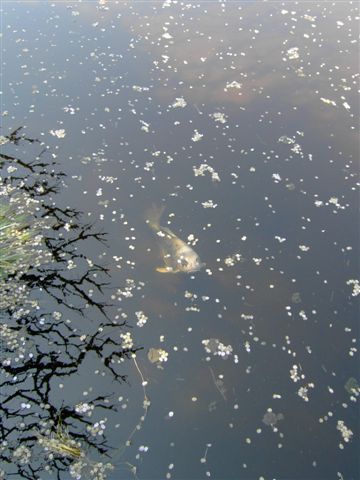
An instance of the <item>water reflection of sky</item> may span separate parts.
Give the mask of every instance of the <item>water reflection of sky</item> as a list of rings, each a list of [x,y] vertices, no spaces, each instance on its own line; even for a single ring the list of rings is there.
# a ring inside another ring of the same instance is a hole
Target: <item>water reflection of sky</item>
[[[358,335],[356,300],[347,281],[358,277],[357,255],[358,231],[355,219],[358,102],[355,98],[357,10],[352,3],[234,3],[111,3],[47,4],[5,3],[3,19],[5,72],[3,89],[4,129],[22,124],[49,144],[69,177],[63,200],[87,212],[110,236],[100,258],[111,267],[113,289],[123,288],[128,277],[144,284],[130,299],[114,300],[119,314],[126,314],[137,344],[145,348],[137,355],[152,403],[146,421],[120,460],[137,464],[139,478],[208,478],[340,478],[358,478],[356,438],[340,450],[341,434],[335,427],[340,419],[357,435],[358,409],[344,388],[347,378],[360,376],[353,351]],[[109,442],[120,447],[142,413],[142,389],[133,364],[123,364],[132,387],[118,386],[94,374],[95,360],[60,392],[54,387],[54,396],[69,395],[78,403],[85,389],[113,391],[127,399],[127,408],[108,422]],[[192,233],[198,241],[195,247],[207,268],[192,276],[159,274],[153,270],[161,263],[155,237],[145,223],[145,210],[152,203],[167,205],[163,219],[185,241]],[[233,354],[226,360],[207,354],[201,340],[213,338],[233,347]],[[147,352],[150,347],[164,348],[170,355],[161,370],[147,360]],[[261,420],[269,408],[284,415],[275,431]],[[206,163],[215,169],[222,181],[212,181],[210,173],[195,177],[193,168]],[[143,328],[136,327],[136,311],[143,311],[149,319]],[[289,374],[294,364],[305,377],[294,383]],[[50,136],[50,130],[65,129],[65,139]],[[128,478],[123,464],[111,478]],[[237,253],[243,258],[228,267],[225,260]],[[187,101],[185,108],[171,107],[179,96]],[[308,387],[309,402],[297,394],[300,387]],[[138,461],[135,457],[142,444],[150,448]],[[225,114],[225,124],[214,120],[213,113]],[[204,136],[197,142],[192,140],[195,130]],[[217,208],[202,207],[210,199]],[[284,135],[291,143],[278,141]]]

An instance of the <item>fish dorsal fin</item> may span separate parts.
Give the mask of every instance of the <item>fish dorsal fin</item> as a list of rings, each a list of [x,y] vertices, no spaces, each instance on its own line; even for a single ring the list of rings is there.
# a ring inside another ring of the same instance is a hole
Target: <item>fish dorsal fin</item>
[[[161,228],[160,225],[160,220],[163,213],[165,209],[165,206],[161,205],[162,206],[157,206],[156,204],[152,204],[150,208],[146,210],[145,215],[148,225],[154,230],[158,230]]]
[[[160,231],[161,231],[169,237],[172,238],[179,238],[167,227],[160,226]]]

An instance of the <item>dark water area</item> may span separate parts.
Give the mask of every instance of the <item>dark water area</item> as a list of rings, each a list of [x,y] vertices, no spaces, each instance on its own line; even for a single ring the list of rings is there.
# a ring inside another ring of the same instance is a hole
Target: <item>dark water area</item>
[[[30,296],[40,301],[37,315],[53,314],[60,329],[70,326],[64,338],[80,340],[79,347],[67,346],[52,331],[41,336],[39,349],[58,359],[86,350],[88,354],[70,373],[53,377],[47,399],[52,408],[42,407],[29,392],[25,423],[42,417],[47,408],[53,419],[45,450],[20,432],[16,441],[3,429],[1,478],[178,479],[311,480],[360,478],[359,453],[359,266],[358,178],[359,144],[358,58],[359,10],[356,2],[168,2],[2,2],[2,98],[1,135],[5,136],[18,127],[47,147],[47,155],[65,173],[58,194],[49,199],[62,209],[68,206],[83,212],[83,219],[106,236],[106,245],[96,241],[77,244],[77,252],[109,271],[102,293],[88,283],[85,297],[76,297],[75,289],[62,304],[37,284]],[[196,251],[205,265],[200,271],[187,273],[161,273],[155,270],[164,264],[161,239],[146,223],[152,206],[166,207],[160,221]],[[92,414],[81,417],[77,406],[93,397],[108,396],[106,411],[96,403]],[[81,453],[60,450],[82,431],[76,422],[84,418]],[[33,158],[42,147],[19,142],[16,153],[23,158]],[[113,349],[126,348],[126,331],[131,335],[130,355],[103,360]],[[80,278],[83,264],[76,258],[67,268],[70,279]],[[68,433],[59,434],[55,417],[65,407]],[[102,351],[90,347],[92,334],[110,340]],[[85,439],[88,434],[95,443],[106,437],[103,453]],[[95,471],[95,462],[112,463],[113,469]],[[107,367],[114,365],[128,379],[116,378]],[[1,390],[6,406],[11,404],[7,383]],[[70,307],[85,299],[83,315]],[[107,305],[102,312],[90,299],[99,298]],[[34,452],[27,461],[19,444]],[[56,233],[66,236],[70,230],[65,223]],[[1,180],[14,174],[2,166]],[[156,349],[158,360],[152,363],[149,349]],[[103,419],[103,434],[93,433]],[[6,422],[20,426],[7,412]],[[10,156],[11,144],[0,147]],[[132,346],[141,348],[130,356]],[[346,388],[350,377],[356,382]],[[99,270],[94,279],[104,278]],[[152,403],[144,407],[144,397]]]

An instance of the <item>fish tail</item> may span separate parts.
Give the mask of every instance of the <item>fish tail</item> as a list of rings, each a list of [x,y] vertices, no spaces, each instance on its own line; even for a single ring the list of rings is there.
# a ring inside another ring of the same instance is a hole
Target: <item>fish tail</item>
[[[156,230],[156,231],[160,229],[160,220],[163,213],[165,209],[165,206],[158,206],[154,204],[152,204],[152,206],[145,212],[146,220],[151,229]]]

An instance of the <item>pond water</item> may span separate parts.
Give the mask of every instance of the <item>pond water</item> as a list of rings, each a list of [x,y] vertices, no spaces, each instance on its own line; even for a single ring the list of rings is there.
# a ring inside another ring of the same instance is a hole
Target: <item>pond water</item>
[[[358,359],[359,232],[358,215],[358,55],[359,11],[356,2],[166,2],[2,2],[2,19],[2,178],[28,196],[27,184],[46,176],[58,184],[58,192],[36,190],[39,208],[31,212],[40,230],[52,229],[51,259],[43,255],[24,272],[28,298],[36,302],[36,308],[5,304],[1,314],[14,336],[2,329],[2,478],[215,479],[359,479],[358,451],[360,374]],[[172,247],[186,241],[205,264],[198,272],[162,272],[165,227],[178,236],[170,240]],[[17,180],[18,170],[38,156],[47,159],[41,171],[25,168],[27,181]],[[157,229],[148,228],[152,209],[164,209]],[[81,217],[64,214],[60,222],[49,207],[83,212]],[[20,127],[28,139],[17,140],[9,134]],[[6,343],[11,336],[17,339],[21,355]],[[77,224],[77,239],[70,241],[73,222]]]

